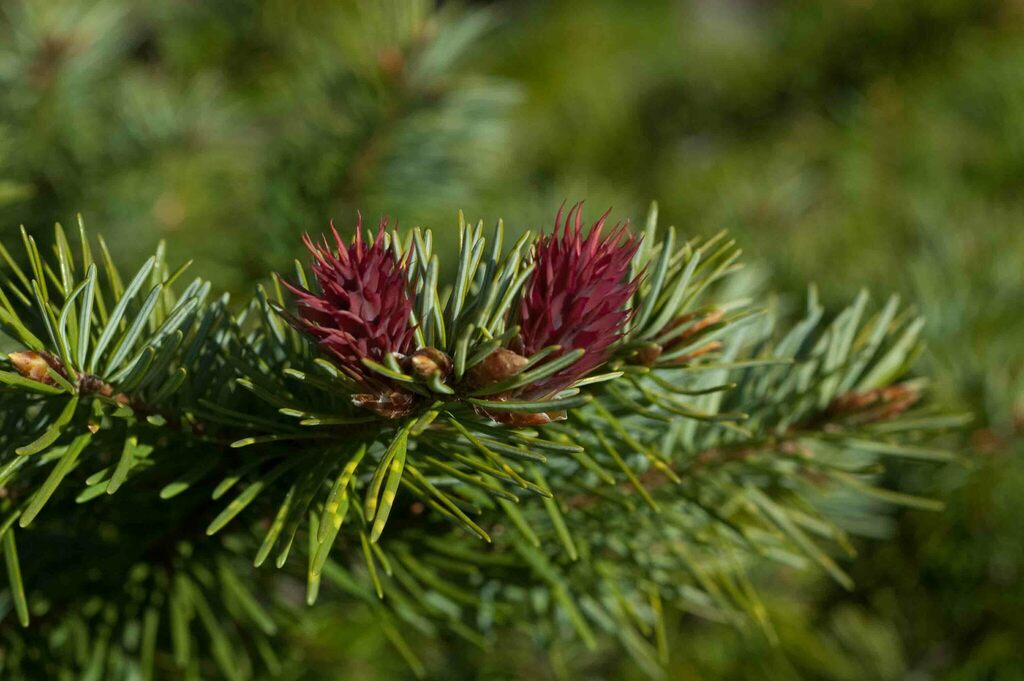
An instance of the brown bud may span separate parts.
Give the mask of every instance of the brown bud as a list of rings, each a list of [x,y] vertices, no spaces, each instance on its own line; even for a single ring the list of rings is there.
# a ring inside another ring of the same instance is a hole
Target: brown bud
[[[690,312],[691,313],[686,313],[677,317],[667,324],[663,331],[666,332],[676,329],[691,321],[697,317],[696,313]]]
[[[433,347],[426,347],[418,350],[408,357],[407,364],[410,371],[419,379],[426,380],[438,374],[443,381],[450,375],[452,368],[452,363],[447,354]]]
[[[545,425],[553,422],[566,420],[567,416],[565,411],[541,412],[505,412],[483,409],[481,407],[480,412],[497,422],[515,427],[524,427]]]
[[[974,431],[970,437],[971,446],[977,451],[982,453],[989,454],[1000,450],[1004,445],[1003,441],[991,428],[982,428]]]
[[[811,459],[815,458],[814,453],[812,450],[796,441],[789,440],[782,442],[779,446],[779,451],[784,454],[805,459]]]
[[[917,394],[908,394],[907,396],[886,404],[884,408],[880,410],[873,420],[876,421],[882,421],[894,419],[912,407],[918,401],[919,397]]]
[[[879,395],[878,391],[868,391],[866,392],[849,392],[835,397],[827,410],[834,414],[843,414],[858,411],[872,405],[879,400]]]
[[[53,381],[48,374],[49,364],[44,356],[39,353],[31,351],[11,352],[8,356],[14,368],[24,377],[45,384],[52,384]]]
[[[710,341],[702,346],[673,360],[672,365],[681,365],[686,364],[699,357],[722,348],[723,344],[719,341]]]
[[[831,416],[851,417],[855,415],[859,422],[874,422],[894,419],[919,401],[920,396],[916,389],[905,384],[898,383],[864,392],[849,392],[835,397],[825,412]]]
[[[400,49],[393,47],[388,47],[379,51],[377,55],[377,62],[381,72],[390,77],[398,76],[403,71],[406,62],[405,56]]]
[[[733,461],[740,461],[748,459],[757,454],[757,450],[750,448],[734,449],[736,450],[713,448],[700,453],[696,458],[696,463],[702,465],[710,465]]]
[[[643,346],[637,350],[633,358],[635,364],[647,367],[651,367],[657,362],[663,351],[662,346],[652,343]]]
[[[799,476],[811,483],[820,487],[826,487],[833,479],[827,474],[821,471],[810,468],[802,467],[799,470]]]
[[[79,376],[79,391],[83,394],[97,393],[106,397],[113,397],[113,388],[101,379],[95,376],[84,374]]]
[[[352,396],[352,402],[357,406],[371,410],[386,418],[393,419],[408,415],[414,407],[414,396],[408,393],[394,390],[385,393],[377,394],[357,394]]]
[[[725,314],[724,310],[716,309],[699,318],[697,313],[687,313],[676,318],[665,327],[662,333],[667,333],[689,324],[682,332],[672,338],[668,343],[668,347],[677,347],[686,341],[693,338],[709,327],[721,321]]]
[[[466,379],[471,388],[481,388],[493,385],[509,378],[520,372],[528,362],[527,358],[512,351],[504,348],[498,348],[479,363],[468,370]]]
[[[679,340],[686,340],[693,337],[708,327],[718,323],[724,316],[724,310],[714,310],[695,322],[682,333]]]

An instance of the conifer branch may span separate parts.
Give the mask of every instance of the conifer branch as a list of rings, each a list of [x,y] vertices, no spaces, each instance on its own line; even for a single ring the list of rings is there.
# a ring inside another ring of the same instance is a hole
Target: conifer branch
[[[747,565],[765,561],[821,568],[846,587],[852,583],[832,553],[850,547],[845,533],[829,519],[820,498],[840,488],[874,500],[931,509],[936,504],[877,486],[885,457],[942,461],[952,457],[930,440],[965,421],[927,406],[924,380],[911,376],[922,323],[892,300],[871,314],[866,293],[828,321],[812,289],[805,316],[782,334],[772,310],[722,295],[739,262],[734,243],[722,236],[676,244],[674,229],[660,237],[654,212],[639,235],[625,225],[584,227],[581,206],[573,206],[551,231],[506,245],[502,222],[491,233],[459,217],[459,258],[452,286],[443,288],[430,231],[355,230],[353,239],[305,240],[313,260],[234,310],[199,279],[181,289],[161,250],[131,277],[122,277],[112,262],[94,263],[84,233],[77,257],[59,230],[54,258],[46,260],[26,235],[27,270],[5,255],[11,271],[0,291],[0,326],[23,344],[2,377],[0,535],[5,536],[10,600],[29,627],[17,640],[34,651],[58,629],[87,620],[91,635],[110,638],[119,626],[148,631],[145,645],[125,644],[116,654],[149,668],[184,669],[204,655],[226,677],[244,677],[263,664],[277,618],[298,607],[261,590],[275,568],[306,581],[306,603],[342,593],[369,604],[401,649],[404,635],[443,628],[477,642],[529,618],[541,639],[616,637],[652,676],[662,664],[653,639],[667,607],[735,623],[759,619],[756,596],[745,584]],[[98,561],[107,527],[131,532],[139,524],[151,539],[108,569],[112,582],[94,586],[110,616],[96,618],[70,587],[49,593],[44,576],[53,557],[36,533],[77,533],[81,561]],[[58,615],[30,623],[43,598],[59,600]]]

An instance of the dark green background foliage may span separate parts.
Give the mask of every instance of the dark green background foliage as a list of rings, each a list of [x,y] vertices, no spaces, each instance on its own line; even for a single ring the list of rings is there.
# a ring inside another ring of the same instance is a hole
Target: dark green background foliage
[[[1016,0],[581,2],[512,2],[473,7],[408,3],[72,0],[6,0],[0,4],[0,231],[9,241],[21,223],[45,241],[55,220],[72,225],[77,212],[112,244],[117,259],[133,264],[165,238],[173,261],[194,257],[198,273],[231,290],[244,291],[297,254],[300,231],[319,232],[330,218],[349,230],[357,208],[375,222],[379,214],[453,235],[456,207],[488,222],[502,216],[512,229],[547,227],[562,200],[586,199],[591,216],[613,205],[615,216],[641,220],[648,201],[659,199],[662,219],[690,236],[730,229],[766,286],[796,300],[807,281],[817,281],[827,304],[845,301],[863,285],[880,295],[898,291],[929,319],[927,369],[938,378],[941,400],[972,410],[977,420],[961,443],[967,465],[897,475],[904,490],[945,500],[947,512],[902,511],[868,527],[849,568],[859,588],[847,595],[817,575],[761,574],[779,641],[689,619],[672,622],[672,667],[679,678],[764,679],[1024,679],[1024,540],[1019,519],[1024,483],[1024,191],[1024,5]],[[392,678],[409,673],[364,611],[318,607],[286,633],[286,642],[306,660],[293,678]],[[633,678],[637,674],[615,648],[598,654],[559,649],[541,660],[526,641],[511,635],[494,654],[481,655],[453,641],[420,641],[431,674],[451,678],[578,678],[583,668],[598,678]]]

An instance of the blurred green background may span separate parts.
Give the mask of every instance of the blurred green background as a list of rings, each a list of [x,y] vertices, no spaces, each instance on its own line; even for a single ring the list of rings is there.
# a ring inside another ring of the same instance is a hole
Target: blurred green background
[[[547,227],[562,200],[586,199],[592,218],[611,205],[617,218],[642,219],[650,199],[659,200],[662,219],[693,235],[730,229],[770,289],[795,297],[813,280],[834,305],[866,286],[878,296],[898,291],[927,314],[931,349],[925,363],[940,401],[973,411],[977,421],[961,443],[965,465],[896,471],[893,484],[946,501],[946,513],[900,512],[869,528],[850,567],[859,588],[845,594],[820,575],[766,574],[761,578],[778,639],[684,618],[674,622],[671,676],[678,679],[1024,680],[1024,279],[1024,3],[1019,0],[737,0],[447,3],[302,0],[0,0],[0,237],[14,239],[20,224],[45,239],[55,221],[73,225],[77,214],[109,239],[118,257],[131,261],[163,238],[176,259],[194,258],[196,271],[238,295],[297,255],[301,231],[321,231],[330,219],[350,230],[357,208],[372,222],[382,214],[450,236],[458,207],[489,223],[501,216],[514,229]],[[287,679],[397,679],[410,674],[366,613],[345,604],[315,608],[281,643],[296,658]],[[435,678],[638,678],[614,646],[586,655],[572,646],[542,654],[530,646],[528,626],[485,654],[446,640],[417,642]]]

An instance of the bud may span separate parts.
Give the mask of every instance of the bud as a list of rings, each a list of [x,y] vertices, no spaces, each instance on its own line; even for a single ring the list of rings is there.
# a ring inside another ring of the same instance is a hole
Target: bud
[[[377,64],[382,74],[392,78],[399,76],[405,67],[406,63],[406,59],[401,50],[395,47],[390,47],[380,50],[377,54]]]
[[[86,374],[79,375],[78,387],[81,394],[90,394],[97,393],[106,397],[113,397],[113,387],[101,379],[95,376]],[[122,395],[118,395],[119,398],[128,399]]]
[[[918,402],[920,398],[918,390],[910,385],[899,383],[863,392],[848,392],[834,398],[825,412],[831,417],[855,418],[856,421],[868,423],[894,419]]]
[[[586,352],[578,361],[526,390],[526,396],[533,398],[549,396],[587,374],[607,360],[612,346],[621,336],[624,325],[630,314],[625,305],[636,288],[637,280],[629,281],[630,263],[638,245],[637,239],[627,233],[628,224],[614,227],[608,235],[601,235],[607,213],[594,224],[587,235],[583,235],[581,206],[577,204],[562,225],[560,209],[553,233],[540,238],[535,248],[535,269],[525,288],[517,311],[524,354],[528,356],[548,346],[557,345],[562,349],[550,358],[581,348]]]
[[[298,317],[289,319],[294,326],[312,337],[342,371],[365,390],[368,405],[379,399],[385,404],[395,402],[394,394],[402,391],[400,386],[365,367],[362,360],[367,359],[380,363],[389,354],[407,355],[413,347],[414,330],[409,320],[412,304],[406,285],[405,266],[384,243],[386,220],[381,221],[375,239],[369,243],[363,242],[361,217],[351,244],[345,244],[332,224],[333,246],[325,239],[316,245],[307,234],[303,241],[314,258],[312,269],[319,287],[318,293],[283,281],[283,283],[297,298]],[[394,411],[391,407],[385,407],[381,413]]]
[[[8,356],[12,365],[20,375],[31,380],[46,384],[52,384],[53,380],[48,374],[50,365],[46,358],[40,353],[32,351],[11,352]]]
[[[386,418],[391,419],[399,418],[410,413],[414,406],[414,396],[404,391],[392,390],[383,393],[365,394],[357,394],[352,396],[352,403],[356,406],[370,410]]]
[[[718,323],[724,316],[724,310],[717,309],[710,312],[698,319],[684,330],[673,344],[677,344],[692,338],[708,327]],[[694,319],[697,316],[691,313],[682,316],[673,321],[666,330],[677,328]]]
[[[474,389],[484,388],[508,379],[522,371],[528,362],[527,358],[506,348],[499,348],[488,355],[485,359],[467,371],[466,379],[469,386]]]
[[[452,361],[445,352],[432,347],[426,347],[415,351],[406,361],[407,368],[418,378],[425,381],[437,376],[443,381],[447,379],[452,369]]]
[[[660,345],[653,343],[643,345],[638,349],[633,357],[633,363],[647,367],[652,367],[663,353],[663,349]]]
[[[970,436],[970,442],[973,449],[978,452],[986,454],[990,454],[1000,451],[1006,444],[992,428],[982,428],[972,432]]]
[[[472,389],[486,388],[511,378],[522,371],[528,363],[527,358],[509,349],[499,348],[487,356],[484,360],[467,371],[466,382],[468,387]],[[478,408],[479,412],[496,421],[516,427],[538,426],[566,419],[565,411],[550,412],[503,412]],[[489,400],[503,401],[517,398],[519,391],[506,391],[487,396]]]
[[[722,348],[723,344],[719,341],[711,341],[692,351],[672,360],[671,365],[683,365],[688,363],[699,357],[718,350]]]
[[[483,410],[488,416],[501,423],[515,427],[525,427],[540,426],[559,421],[565,420],[567,416],[565,411],[542,412],[504,412],[500,413]]]
[[[669,335],[670,337],[664,341],[664,351],[670,351],[683,345],[697,336],[705,330],[721,321],[725,314],[724,310],[716,309],[701,316],[697,313],[692,312],[681,315],[669,323],[661,332],[662,337]],[[703,354],[711,350],[703,349],[688,354],[684,357],[675,359],[673,364],[685,363],[700,355],[696,352]]]

